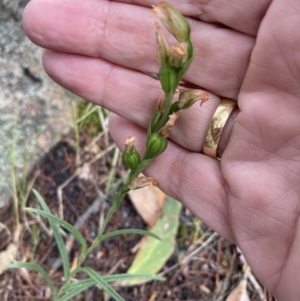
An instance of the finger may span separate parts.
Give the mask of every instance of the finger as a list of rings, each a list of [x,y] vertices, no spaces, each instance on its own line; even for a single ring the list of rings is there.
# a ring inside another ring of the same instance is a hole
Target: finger
[[[107,1],[98,2],[90,0],[83,1],[73,0],[73,3],[55,0],[31,0],[24,13],[23,22],[24,29],[32,40],[42,47],[62,52],[75,53],[88,56],[99,57],[117,64],[140,71],[157,73],[159,69],[156,57],[156,44],[154,32],[154,21],[148,8]],[[214,25],[191,20],[192,29],[192,38],[197,55],[194,62],[185,77],[186,80],[224,97],[235,98],[237,94],[246,71],[254,41],[253,37],[225,28],[220,28]]]
[[[44,67],[49,76],[59,84],[78,95],[110,110],[125,118],[126,118],[139,125],[146,128],[150,121],[153,113],[157,107],[157,101],[162,92],[159,81],[141,73],[115,65],[101,59],[49,51],[45,51],[43,58]],[[170,138],[179,144],[190,150],[198,152],[202,151],[203,141],[211,119],[217,107],[220,102],[220,98],[210,93],[210,100],[202,105],[202,106],[195,104],[192,109],[181,112],[180,116],[171,132]]]
[[[251,63],[248,70],[243,87],[241,102],[245,106],[247,105],[249,96],[256,99],[262,92],[271,94],[270,103],[273,102],[274,95],[279,97],[280,93],[285,100],[284,94],[297,96],[291,104],[291,108],[298,109],[300,93],[299,85],[300,75],[300,61],[299,57],[300,49],[300,38],[298,32],[294,31],[294,28],[299,28],[300,24],[299,12],[300,6],[299,2],[291,1],[279,1],[271,5],[262,25],[260,33],[257,38],[256,45],[251,58]],[[279,25],[277,21],[284,9],[290,17],[285,19]],[[286,100],[280,103],[287,107]]]
[[[256,35],[260,23],[267,9],[272,0],[256,1],[249,0],[245,1],[219,0],[210,0],[212,1],[202,0],[197,1],[191,0],[188,1],[174,0],[169,2],[172,4],[185,15],[207,22],[216,22],[227,26],[231,28],[250,35]],[[155,4],[153,0],[118,0],[118,2],[135,4],[136,5],[146,6],[150,7],[151,5]]]
[[[169,143],[167,150],[155,160],[153,164],[147,168],[146,174],[158,180],[160,188],[169,195],[180,201],[188,208],[199,216],[202,221],[226,238],[232,241],[231,231],[228,222],[227,210],[226,185],[221,174],[219,162],[203,155],[190,152],[170,142]],[[124,142],[129,135],[136,137],[136,147],[141,152],[145,151],[144,144],[146,136],[146,131],[132,123],[116,115],[112,114],[110,118],[109,126],[111,134],[118,147],[122,150],[124,146]]]

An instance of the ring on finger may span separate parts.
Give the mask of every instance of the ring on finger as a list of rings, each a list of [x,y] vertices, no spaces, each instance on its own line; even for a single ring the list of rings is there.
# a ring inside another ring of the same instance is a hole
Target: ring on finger
[[[216,110],[212,118],[204,140],[203,153],[208,156],[215,159],[220,159],[220,156],[218,152],[218,148],[221,136],[225,126],[229,118],[232,113],[237,107],[237,102],[231,99],[224,98],[219,105]]]

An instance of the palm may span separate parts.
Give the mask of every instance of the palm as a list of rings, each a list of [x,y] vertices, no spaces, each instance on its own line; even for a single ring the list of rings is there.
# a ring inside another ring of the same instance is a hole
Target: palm
[[[249,67],[238,98],[239,105],[242,111],[236,120],[230,143],[222,161],[222,168],[225,179],[229,185],[228,196],[230,222],[236,241],[243,251],[252,267],[261,279],[266,279],[266,284],[271,290],[279,295],[281,289],[293,285],[288,275],[294,274],[299,284],[299,276],[294,273],[300,250],[299,240],[300,236],[299,227],[297,233],[297,223],[299,219],[300,193],[299,183],[300,175],[300,144],[299,137],[300,133],[299,118],[299,84],[300,80],[299,65],[295,64],[295,54],[300,51],[300,46],[296,46],[297,37],[291,35],[295,24],[290,18],[285,26],[276,22],[270,17],[280,13],[280,7],[270,7],[269,12],[261,24]],[[294,300],[291,293],[290,298],[286,292],[281,297],[287,300]],[[287,37],[287,30],[291,31]]]
[[[224,236],[238,244],[254,271],[265,285],[278,296],[286,300],[294,300],[296,294],[300,263],[297,255],[300,251],[299,209],[300,149],[300,127],[298,123],[300,79],[299,62],[300,40],[298,36],[300,3],[295,0],[275,1],[269,6],[270,0],[255,2],[249,0],[236,3],[232,1],[192,1],[188,4],[173,0],[187,16],[200,17],[204,21],[222,23],[229,28],[222,28],[216,25],[192,20],[193,38],[197,53],[196,61],[186,76],[187,80],[212,92],[209,101],[200,108],[184,111],[172,132],[172,140],[167,151],[146,171],[158,179],[163,190],[181,200],[203,220]],[[149,16],[149,9],[138,5],[151,6],[150,0],[136,0],[137,6],[101,0],[101,5],[94,0],[74,1],[73,5],[57,0],[32,0],[25,13],[24,22],[25,29],[34,42],[52,50],[44,53],[45,69],[57,82],[85,98],[102,105],[123,117],[112,116],[110,125],[112,135],[120,148],[128,135],[136,135],[142,147],[146,127],[161,91],[158,82],[140,72],[157,72],[155,41],[151,36],[154,21]],[[205,133],[213,113],[220,101],[220,96],[237,99],[241,112],[236,119],[230,141],[220,163],[200,154]]]

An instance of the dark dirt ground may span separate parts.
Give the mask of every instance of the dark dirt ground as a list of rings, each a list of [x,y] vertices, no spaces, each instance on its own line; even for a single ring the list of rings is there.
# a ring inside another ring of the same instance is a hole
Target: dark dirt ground
[[[96,200],[105,199],[99,202],[87,219],[79,229],[90,244],[99,229],[99,217],[108,210],[111,204],[111,190],[105,191],[107,183],[107,176],[111,169],[113,150],[108,152],[93,163],[88,165],[88,172],[83,172],[77,176],[64,187],[62,197],[62,207],[60,207],[57,195],[57,187],[72,176],[78,170],[76,162],[80,162],[81,167],[88,162],[112,144],[105,135],[101,135],[96,139],[83,132],[80,135],[80,154],[76,157],[76,147],[73,134],[66,136],[37,164],[32,169],[28,178],[28,183],[32,180],[33,186],[45,199],[52,213],[59,215],[62,208],[65,221],[73,224],[88,211]],[[165,272],[166,282],[153,281],[149,283],[132,287],[115,287],[119,294],[127,301],[205,300],[225,300],[228,293],[238,282],[242,275],[242,263],[237,252],[236,247],[212,232],[205,225],[201,224],[202,230],[206,231],[206,236],[202,238],[201,243],[211,238],[212,242],[192,257],[188,264],[176,266],[168,272],[168,269],[178,263],[179,258],[183,258],[191,252],[191,246],[194,240],[195,228],[194,217],[187,209],[183,208],[180,219],[180,227],[178,232],[176,249],[161,271]],[[61,286],[63,274],[58,259],[58,251],[52,238],[42,226],[49,228],[45,220],[41,223],[37,222],[32,216],[21,213],[21,222],[24,226],[19,239],[19,253],[18,260],[25,261],[33,260],[43,266],[49,274],[57,287]],[[103,241],[85,261],[85,265],[93,268],[101,274],[125,273],[135,256],[133,249],[139,242],[141,237],[137,235],[123,235]],[[51,300],[47,295],[47,288],[41,276],[35,272],[31,271],[27,274],[18,270],[9,270],[0,276],[0,300],[9,301]],[[129,200],[125,199],[122,203],[119,211],[114,215],[107,228],[107,232],[119,229],[133,228],[138,229],[146,229],[146,225],[137,214]],[[0,221],[13,233],[16,225],[12,204],[0,211]],[[98,300],[113,300],[106,297],[102,290],[95,287],[72,299],[77,301]],[[0,231],[0,252],[5,249],[12,240],[12,236],[6,231]],[[78,257],[79,246],[75,241],[70,248],[70,263],[75,262]],[[251,300],[261,300],[257,291],[248,281],[248,292]],[[120,172],[125,170],[119,158],[114,174],[115,178],[114,183],[120,178]],[[38,207],[32,192],[27,200],[27,206]],[[32,232],[33,228],[40,229],[40,234],[35,246]],[[266,301],[274,300],[269,294],[262,289]],[[196,248],[200,246],[195,243],[192,247]]]

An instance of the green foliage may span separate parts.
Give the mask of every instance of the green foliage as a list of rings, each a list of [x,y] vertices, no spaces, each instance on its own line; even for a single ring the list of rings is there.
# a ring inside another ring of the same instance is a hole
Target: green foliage
[[[51,214],[50,210],[41,195],[35,190],[33,191],[42,209],[26,208],[26,211],[45,217],[48,221],[53,233],[62,260],[65,283],[56,293],[54,285],[47,273],[41,266],[35,263],[25,263],[21,262],[10,265],[9,268],[24,268],[34,270],[41,274],[49,287],[54,301],[66,301],[86,290],[91,286],[98,285],[117,301],[125,300],[107,283],[112,282],[118,282],[123,280],[140,278],[150,280],[163,280],[163,278],[158,276],[144,273],[137,275],[121,275],[123,274],[104,276],[100,275],[92,269],[81,266],[86,258],[100,242],[106,239],[120,235],[129,234],[147,235],[154,239],[159,239],[155,233],[137,229],[126,229],[98,235],[90,247],[88,248],[87,244],[83,236],[74,226],[63,220]],[[60,226],[69,231],[78,241],[81,247],[81,255],[77,267],[71,271],[69,257],[64,241],[59,229]],[[83,272],[87,274],[89,278],[77,281],[75,284],[70,277],[74,277],[78,272]]]
[[[80,232],[74,227],[70,224],[63,220],[49,213],[42,210],[31,208],[24,209],[28,212],[36,213],[37,214],[47,218],[53,230],[51,222],[52,223],[57,224],[64,228],[74,235],[75,238],[77,239],[81,246],[82,256],[85,257],[87,253],[87,244],[84,238]],[[35,193],[36,195],[36,191],[34,191]]]
[[[84,272],[92,279],[103,289],[111,296],[116,300],[119,301],[125,301],[111,286],[107,283],[105,279],[98,274],[97,273],[97,272],[90,268],[85,267],[83,268],[78,268],[77,271],[80,272]]]
[[[54,287],[54,285],[47,273],[41,266],[35,263],[18,262],[13,264],[12,264],[8,267],[12,269],[17,268],[25,268],[27,269],[36,271],[42,275],[47,284],[50,289],[53,299],[54,301],[59,300],[58,297],[58,296]]]
[[[64,273],[64,276],[67,282],[69,281],[70,277],[70,271],[69,256],[62,236],[60,232],[59,233],[59,228],[56,224],[52,219],[48,220],[53,233],[62,260]],[[40,205],[45,212],[47,214],[51,215],[50,209],[48,207],[46,203],[40,194],[35,190],[33,190],[34,193]]]
[[[102,108],[96,105],[94,105],[82,99],[77,102],[77,108],[78,112],[77,112],[79,129],[81,129],[88,134],[92,135],[93,136],[97,135],[102,129],[102,126],[101,121],[99,117],[99,110],[102,110]]]
[[[164,205],[163,214],[151,230],[152,233],[161,237],[161,242],[150,237],[143,243],[136,256],[131,266],[127,272],[130,275],[146,273],[153,274],[157,273],[164,265],[174,251],[175,241],[179,223],[179,217],[181,209],[181,204],[177,201],[171,198],[168,198]],[[125,279],[119,284],[124,285],[133,285],[140,284],[146,281],[145,279]]]

